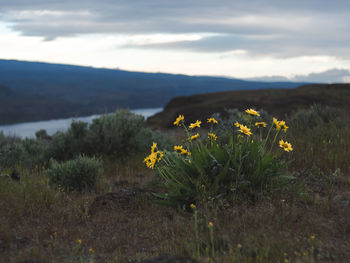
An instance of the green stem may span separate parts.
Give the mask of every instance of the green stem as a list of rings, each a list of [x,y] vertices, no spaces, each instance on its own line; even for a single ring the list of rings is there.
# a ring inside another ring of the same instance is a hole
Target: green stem
[[[194,228],[195,232],[196,246],[196,250],[197,258],[201,257],[200,256],[200,245],[199,238],[198,225],[197,210],[195,207],[194,212]]]
[[[215,256],[215,252],[214,241],[213,226],[209,227],[210,234],[211,248],[211,252],[213,259]]]
[[[265,139],[265,141],[263,147],[265,149],[266,144],[271,132],[271,131],[273,127],[274,122],[273,124],[272,122],[272,124]]]
[[[273,141],[270,148],[269,153],[271,153],[272,149],[277,138],[280,132],[280,130],[278,130],[277,133],[276,133]]]

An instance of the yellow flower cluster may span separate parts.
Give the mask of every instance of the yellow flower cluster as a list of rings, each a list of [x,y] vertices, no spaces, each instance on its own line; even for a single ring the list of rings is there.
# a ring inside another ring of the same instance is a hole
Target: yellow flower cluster
[[[173,125],[180,126],[181,121],[185,120],[184,119],[184,116],[183,115],[179,115],[175,121],[172,123],[175,124]]]
[[[282,127],[282,130],[286,132],[289,127],[287,126],[286,125],[285,121],[279,121],[275,118],[273,118],[273,121],[276,127],[276,130],[280,130]]]
[[[164,155],[164,153],[160,151],[156,151],[157,145],[157,143],[153,142],[153,144],[151,148],[151,154],[144,159],[144,163],[145,162],[147,167],[153,169],[154,169],[155,164],[161,160]]]
[[[213,139],[215,142],[217,139],[217,135],[213,133],[208,133],[208,137],[209,139]]]
[[[178,145],[180,146],[174,146],[174,150],[182,155],[191,155],[191,152],[190,152],[185,149],[184,149],[182,145]]]

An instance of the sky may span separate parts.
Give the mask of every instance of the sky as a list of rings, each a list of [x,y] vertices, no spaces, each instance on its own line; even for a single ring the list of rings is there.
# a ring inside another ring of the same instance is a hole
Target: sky
[[[0,59],[13,59],[122,69],[136,71],[178,73],[193,75],[210,75],[240,78],[250,78],[262,76],[280,76],[292,79],[298,76],[335,69],[345,71],[344,80],[350,80],[350,0],[295,0],[291,1],[271,0],[100,0],[0,0]]]

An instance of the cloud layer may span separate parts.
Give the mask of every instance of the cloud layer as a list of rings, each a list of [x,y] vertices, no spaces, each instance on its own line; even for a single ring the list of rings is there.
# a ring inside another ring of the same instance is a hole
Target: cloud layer
[[[40,36],[50,40],[60,37],[84,34],[125,34],[129,35],[166,34],[198,34],[202,36],[196,39],[169,41],[161,43],[129,43],[124,47],[158,49],[185,50],[208,53],[213,52],[222,53],[240,50],[244,54],[260,56],[289,57],[314,56],[332,56],[342,59],[350,59],[350,53],[347,48],[350,40],[350,1],[346,0],[325,1],[315,0],[296,0],[292,1],[266,0],[235,1],[227,0],[178,0],[174,1],[170,0],[98,0],[1,0],[0,13],[0,21],[11,23],[12,29],[28,36]]]

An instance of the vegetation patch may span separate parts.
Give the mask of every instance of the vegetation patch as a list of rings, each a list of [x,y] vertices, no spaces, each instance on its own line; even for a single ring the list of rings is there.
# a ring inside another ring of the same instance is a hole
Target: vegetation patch
[[[97,180],[102,174],[102,162],[95,158],[91,158],[83,156],[79,156],[75,159],[59,163],[55,160],[51,160],[49,169],[47,171],[47,175],[50,183],[66,190],[70,191],[74,190],[81,191],[87,189],[92,189],[95,185]]]
[[[214,126],[218,125],[218,121],[214,118],[207,118],[208,132],[200,135],[199,129],[203,123],[199,120],[186,126],[183,114],[179,115],[173,124],[183,128],[186,135],[186,138],[181,145],[175,145],[173,152],[165,152],[157,150],[157,144],[153,143],[150,154],[144,161],[148,167],[153,169],[156,167],[158,175],[162,178],[166,193],[156,195],[164,199],[164,203],[185,207],[192,203],[203,202],[214,202],[220,200],[232,201],[243,196],[252,200],[261,195],[287,191],[290,181],[295,178],[286,172],[287,164],[283,159],[282,152],[292,152],[292,146],[285,138],[288,127],[284,121],[274,118],[272,123],[266,124],[258,112],[248,108],[242,118],[243,123],[236,122],[231,124],[231,128],[223,139],[217,137],[213,130]],[[262,129],[268,129],[266,136],[262,136]],[[280,149],[275,149],[278,143]]]

